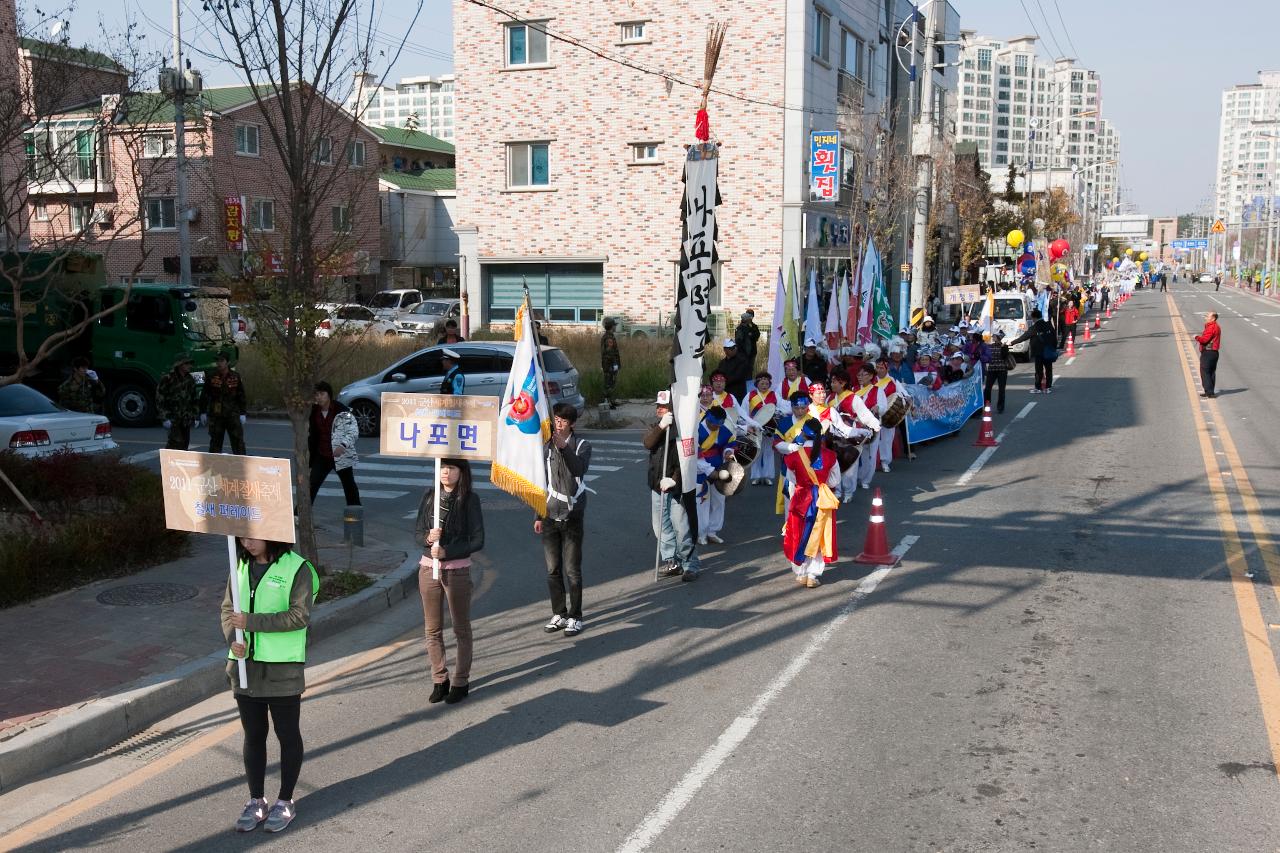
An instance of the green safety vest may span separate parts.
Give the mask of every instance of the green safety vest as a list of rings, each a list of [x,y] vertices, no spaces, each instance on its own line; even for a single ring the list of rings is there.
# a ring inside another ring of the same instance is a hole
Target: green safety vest
[[[309,566],[312,575],[313,603],[319,588],[319,578],[314,568],[301,555],[289,550],[269,567],[255,590],[250,590],[250,576],[248,562],[241,559],[237,566],[237,579],[241,609],[248,613],[275,613],[287,611],[291,605],[290,594],[298,571],[305,565]],[[291,631],[261,632],[245,632],[248,651],[247,658],[259,662],[305,662],[307,628]],[[235,659],[229,652],[228,658]]]

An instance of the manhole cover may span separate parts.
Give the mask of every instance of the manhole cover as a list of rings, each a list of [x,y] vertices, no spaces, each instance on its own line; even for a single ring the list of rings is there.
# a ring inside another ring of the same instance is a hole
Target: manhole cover
[[[99,603],[112,606],[140,606],[169,604],[193,598],[200,592],[196,587],[180,584],[158,582],[156,583],[141,583],[111,588],[99,594],[96,599]]]

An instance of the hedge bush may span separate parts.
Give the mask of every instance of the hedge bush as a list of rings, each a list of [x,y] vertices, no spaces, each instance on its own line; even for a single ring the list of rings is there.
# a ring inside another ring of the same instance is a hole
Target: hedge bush
[[[122,576],[175,558],[186,552],[187,533],[166,529],[159,474],[105,454],[89,455],[58,453],[33,460],[8,452],[0,454],[0,467],[43,517],[43,523],[35,522],[6,484],[0,485],[0,609],[103,578]]]

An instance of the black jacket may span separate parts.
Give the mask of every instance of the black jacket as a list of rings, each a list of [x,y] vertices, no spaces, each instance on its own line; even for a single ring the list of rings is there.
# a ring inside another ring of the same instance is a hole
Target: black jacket
[[[544,446],[544,462],[550,471],[550,461],[552,453],[559,454],[564,461],[566,467],[572,476],[579,480],[585,477],[589,469],[592,450],[591,443],[572,432],[570,440],[563,449],[557,447],[553,439],[548,440]],[[585,490],[575,497],[573,507],[569,512],[568,518],[574,520],[580,519],[584,516],[588,494]],[[558,489],[563,493],[573,496],[571,492]],[[572,490],[576,492],[576,483]],[[562,484],[568,489],[568,484]]]
[[[753,364],[757,353],[760,331],[757,325],[750,321],[741,321],[735,329],[734,338],[739,352],[745,354],[749,362]]]
[[[476,492],[471,490],[459,508],[456,504],[443,513],[441,544],[444,550],[444,560],[454,560],[466,557],[483,549],[485,536],[483,517],[480,500]],[[434,488],[429,488],[424,491],[415,526],[418,542],[422,543],[423,553],[429,555],[430,548],[425,543],[425,535],[432,528],[434,519]],[[442,509],[449,505],[444,502],[445,494],[442,490]]]
[[[741,402],[746,393],[746,385],[751,376],[752,363],[740,348],[735,348],[737,351],[722,360],[717,366],[717,370],[724,373],[726,378],[726,390]]]
[[[1053,326],[1047,320],[1041,319],[1035,321],[1028,330],[1020,336],[1009,342],[1010,346],[1024,341],[1029,341],[1029,350],[1032,357],[1040,355],[1047,341],[1052,340],[1056,341],[1056,333]]]
[[[677,430],[674,423],[664,431],[656,423],[643,435],[642,442],[649,451],[648,470],[648,485],[652,492],[661,493],[660,482],[664,476],[674,479],[677,486],[671,491],[676,497],[682,492],[677,435]],[[666,463],[665,472],[663,467],[664,445],[663,438],[665,432],[666,438]]]

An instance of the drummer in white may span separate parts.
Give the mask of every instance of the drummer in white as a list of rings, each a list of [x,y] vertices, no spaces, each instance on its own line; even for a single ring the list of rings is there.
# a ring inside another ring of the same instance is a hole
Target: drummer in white
[[[772,448],[770,425],[777,413],[778,399],[776,393],[771,389],[772,377],[766,370],[756,375],[753,389],[748,392],[745,403],[747,417],[765,433],[761,440],[761,445],[750,470],[751,484],[773,485],[776,466],[776,455]]]

